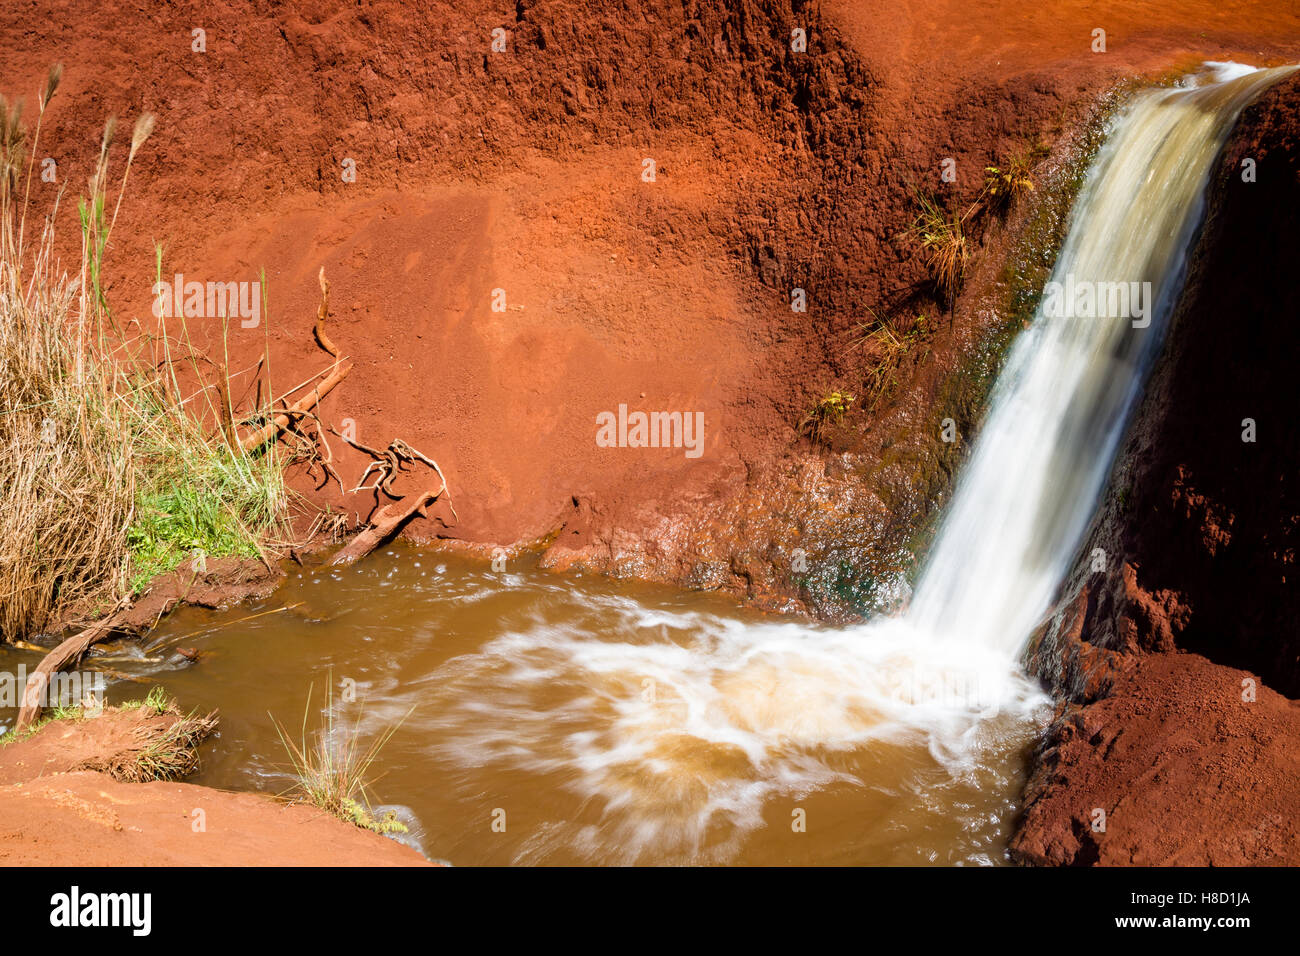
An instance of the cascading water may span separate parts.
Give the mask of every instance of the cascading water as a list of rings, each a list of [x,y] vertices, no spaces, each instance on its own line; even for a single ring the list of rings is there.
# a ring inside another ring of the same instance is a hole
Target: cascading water
[[[1052,276],[1060,297],[1046,297],[1032,326],[1015,344],[993,393],[990,413],[959,482],[907,615],[920,632],[941,639],[977,643],[1015,654],[1044,612],[1067,570],[1108,475],[1117,443],[1180,289],[1191,239],[1200,221],[1209,172],[1242,108],[1290,69],[1259,70],[1211,63],[1217,82],[1195,88],[1150,92],[1138,98],[1120,119],[1097,158],[1077,202],[1071,226]],[[1052,311],[1085,314],[1044,316],[1044,304]],[[1129,308],[1112,309],[1126,299]]]

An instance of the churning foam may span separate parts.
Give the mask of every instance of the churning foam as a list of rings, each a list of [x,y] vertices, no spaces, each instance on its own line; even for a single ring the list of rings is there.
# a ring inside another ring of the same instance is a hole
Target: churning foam
[[[975,645],[940,649],[903,620],[882,620],[862,630],[818,628],[796,623],[749,624],[700,612],[652,610],[626,598],[594,597],[591,621],[558,627],[542,617],[448,663],[414,691],[422,703],[408,730],[445,742],[438,748],[468,767],[498,763],[539,775],[556,774],[571,790],[602,801],[630,861],[641,848],[699,844],[715,823],[739,833],[760,824],[763,805],[776,794],[799,796],[838,781],[857,782],[837,766],[836,754],[884,743],[927,747],[954,775],[972,771],[985,742],[981,729],[996,715],[1023,726],[1045,699],[1003,656]]]

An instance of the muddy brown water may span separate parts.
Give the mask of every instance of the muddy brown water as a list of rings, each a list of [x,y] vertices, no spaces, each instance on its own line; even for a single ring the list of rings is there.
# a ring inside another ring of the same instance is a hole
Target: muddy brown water
[[[923,721],[898,723],[840,660],[849,641],[871,641],[871,634],[820,629],[747,610],[717,596],[517,568],[502,573],[461,558],[397,546],[347,570],[299,569],[268,599],[219,611],[183,608],[162,622],[145,645],[110,645],[84,665],[116,672],[107,692],[111,703],[141,697],[158,682],[187,709],[220,709],[220,735],[203,746],[201,769],[190,781],[224,789],[283,793],[293,781],[273,717],[298,737],[306,714],[309,738],[321,724],[326,686],[333,686],[336,738],[343,747],[354,730],[360,747],[398,723],[373,768],[372,796],[380,809],[394,809],[410,829],[402,841],[455,864],[692,863],[789,864],[1002,864],[1022,785],[1025,758],[1042,711],[996,713],[944,737]],[[0,651],[0,670],[35,666],[36,653]],[[176,646],[201,650],[197,664],[175,653]],[[12,725],[13,710],[0,710],[0,724]]]

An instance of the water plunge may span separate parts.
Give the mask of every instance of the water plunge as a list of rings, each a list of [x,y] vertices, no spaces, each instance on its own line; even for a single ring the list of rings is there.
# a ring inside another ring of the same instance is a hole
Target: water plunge
[[[1126,421],[1180,291],[1191,240],[1201,220],[1205,189],[1212,165],[1243,107],[1293,67],[1257,71],[1216,63],[1217,82],[1195,88],[1151,91],[1138,96],[1119,118],[1094,163],[1077,203],[1050,283],[1088,288],[1135,283],[1153,290],[1148,315],[1045,317],[1042,306],[1031,327],[1014,345],[991,396],[991,410],[961,477],[906,616],[919,632],[944,642],[975,643],[1014,656],[1048,607],[1093,514]]]

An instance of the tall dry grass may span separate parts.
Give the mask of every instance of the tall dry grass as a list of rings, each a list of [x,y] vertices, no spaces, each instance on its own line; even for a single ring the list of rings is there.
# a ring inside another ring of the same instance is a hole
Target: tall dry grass
[[[20,105],[0,101],[0,641],[35,634],[72,615],[91,615],[197,550],[207,555],[259,553],[259,537],[282,532],[286,501],[282,475],[273,453],[252,456],[206,426],[197,399],[210,393],[206,385],[184,398],[169,350],[161,363],[124,339],[105,298],[100,275],[135,156],[153,130],[153,117],[146,114],[135,123],[120,181],[110,184],[109,161],[117,129],[111,119],[104,129],[98,162],[79,205],[82,245],[77,275],[58,269],[54,239],[62,189],[49,214],[29,222],[32,171],[45,112],[59,85],[60,71],[55,67],[39,97],[40,110],[29,148]],[[109,207],[109,190],[116,185],[116,201]]]
[[[62,609],[90,603],[124,587],[126,571],[125,531],[133,515],[134,473],[130,457],[130,437],[111,405],[112,381],[107,365],[93,361],[85,344],[91,335],[79,279],[55,273],[53,214],[44,220],[34,244],[26,236],[31,170],[27,162],[20,104],[0,103],[0,342],[0,633],[9,639],[41,629]],[[40,120],[58,85],[59,73],[54,70],[40,98],[41,111],[31,149],[39,145]]]

